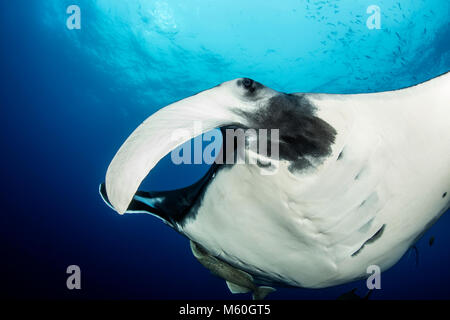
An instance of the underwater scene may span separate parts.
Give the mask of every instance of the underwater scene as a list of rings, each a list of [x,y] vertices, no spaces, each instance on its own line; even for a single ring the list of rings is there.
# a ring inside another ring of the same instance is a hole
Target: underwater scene
[[[450,2],[446,0],[357,0],[210,1],[204,0],[19,0],[0,1],[1,151],[1,298],[23,299],[110,299],[247,300],[256,298],[271,300],[402,299],[450,299],[449,211],[450,177],[450,83]],[[249,165],[227,165],[195,160],[175,163],[172,150],[190,160],[214,143],[213,160],[225,144],[225,128],[280,129],[279,161]],[[172,141],[175,129],[187,129],[194,120],[202,121],[203,128],[176,143]],[[261,175],[247,166],[262,169],[278,163],[278,173]],[[390,112],[391,95],[376,95],[387,90],[405,109]],[[365,189],[347,189],[353,182],[345,180],[349,172]],[[385,111],[365,111],[364,104]],[[304,199],[292,193],[299,188]]]

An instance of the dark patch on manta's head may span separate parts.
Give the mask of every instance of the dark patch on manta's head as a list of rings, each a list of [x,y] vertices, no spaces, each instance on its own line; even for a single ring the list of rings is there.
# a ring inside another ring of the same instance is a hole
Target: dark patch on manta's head
[[[444,192],[442,196],[442,198],[445,198],[447,194],[447,192]]]
[[[336,130],[326,122],[315,115],[315,108],[305,95],[297,95],[280,93],[268,99],[267,103],[260,108],[255,112],[236,111],[246,118],[250,128],[257,129],[279,129],[279,159],[291,161],[290,170],[301,170],[311,165],[309,158],[319,159],[331,154],[331,147],[335,140]]]

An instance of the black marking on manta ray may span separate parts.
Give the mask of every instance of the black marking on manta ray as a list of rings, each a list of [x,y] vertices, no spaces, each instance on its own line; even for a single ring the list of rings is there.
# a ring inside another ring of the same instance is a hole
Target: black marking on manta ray
[[[279,145],[279,155],[280,159],[290,161],[289,171],[304,169],[312,165],[307,158],[311,158],[320,159],[331,154],[331,147],[334,143],[337,132],[333,127],[323,120],[315,116],[315,108],[305,95],[297,95],[281,93],[271,98],[270,98],[267,104],[254,113],[240,110],[234,110],[248,121],[248,127],[254,129],[278,129],[280,138]],[[270,141],[266,144],[270,147]]]
[[[339,154],[337,158],[337,160],[342,160],[343,159],[344,151],[345,148],[343,149],[342,150]]]
[[[251,79],[247,78],[243,78],[236,81],[236,86],[241,87],[245,90],[245,97],[251,99],[256,98],[258,91],[264,87],[262,84]]]
[[[447,192],[444,192],[442,196],[442,198],[445,198],[447,194]]]
[[[356,176],[355,176],[354,180],[359,180],[363,174],[365,170],[365,168],[363,168],[363,170],[362,168]]]
[[[373,243],[379,239],[382,235],[385,229],[386,224],[383,224],[381,228],[370,238],[364,242],[360,248],[351,255],[353,257],[358,255],[364,247],[368,244]]]
[[[257,160],[257,163],[256,163],[258,167],[263,168],[267,168],[271,167],[271,163],[270,162],[266,163],[264,163],[259,160]]]

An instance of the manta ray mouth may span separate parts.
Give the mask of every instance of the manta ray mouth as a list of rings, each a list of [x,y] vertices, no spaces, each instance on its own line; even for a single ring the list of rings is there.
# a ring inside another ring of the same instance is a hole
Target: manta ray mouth
[[[236,102],[229,98],[229,94],[225,92],[226,88],[222,85],[205,91],[162,108],[144,121],[127,139],[115,155],[107,170],[105,182],[107,196],[113,208],[120,214],[125,213],[137,190],[142,181],[164,156],[185,142],[201,134],[216,128],[240,123],[243,119],[235,113],[230,106],[236,107]]]

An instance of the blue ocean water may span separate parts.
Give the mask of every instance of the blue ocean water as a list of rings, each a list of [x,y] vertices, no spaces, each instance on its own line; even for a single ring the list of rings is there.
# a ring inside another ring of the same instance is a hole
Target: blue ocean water
[[[137,125],[161,107],[227,80],[239,77],[250,77],[279,91],[345,93],[368,92],[398,89],[430,79],[450,69],[450,2],[446,0],[391,1],[387,0],[338,1],[288,0],[249,1],[104,0],[18,0],[0,2],[1,141],[0,288],[1,296],[23,298],[249,299],[248,295],[231,295],[223,281],[210,275],[192,256],[187,240],[153,217],[145,215],[119,215],[104,205],[98,194],[98,183],[103,182],[108,164],[122,143]],[[397,265],[382,274],[382,289],[372,295],[372,299],[450,299],[450,258],[448,254],[450,217],[447,212],[418,242],[419,265],[414,252],[407,253]],[[165,158],[145,181],[147,190],[165,190],[192,184],[208,168],[204,165],[176,166]],[[271,299],[334,299],[353,288],[365,295],[365,281],[320,290],[300,289],[281,289],[271,295]],[[66,268],[74,263],[82,269],[82,289],[69,291],[66,287]],[[66,25],[68,6],[74,4],[81,8],[81,30],[69,30]],[[379,6],[381,15],[380,29],[369,29],[365,23],[370,16],[366,11],[370,5]],[[436,239],[432,247],[428,240],[432,235]]]

